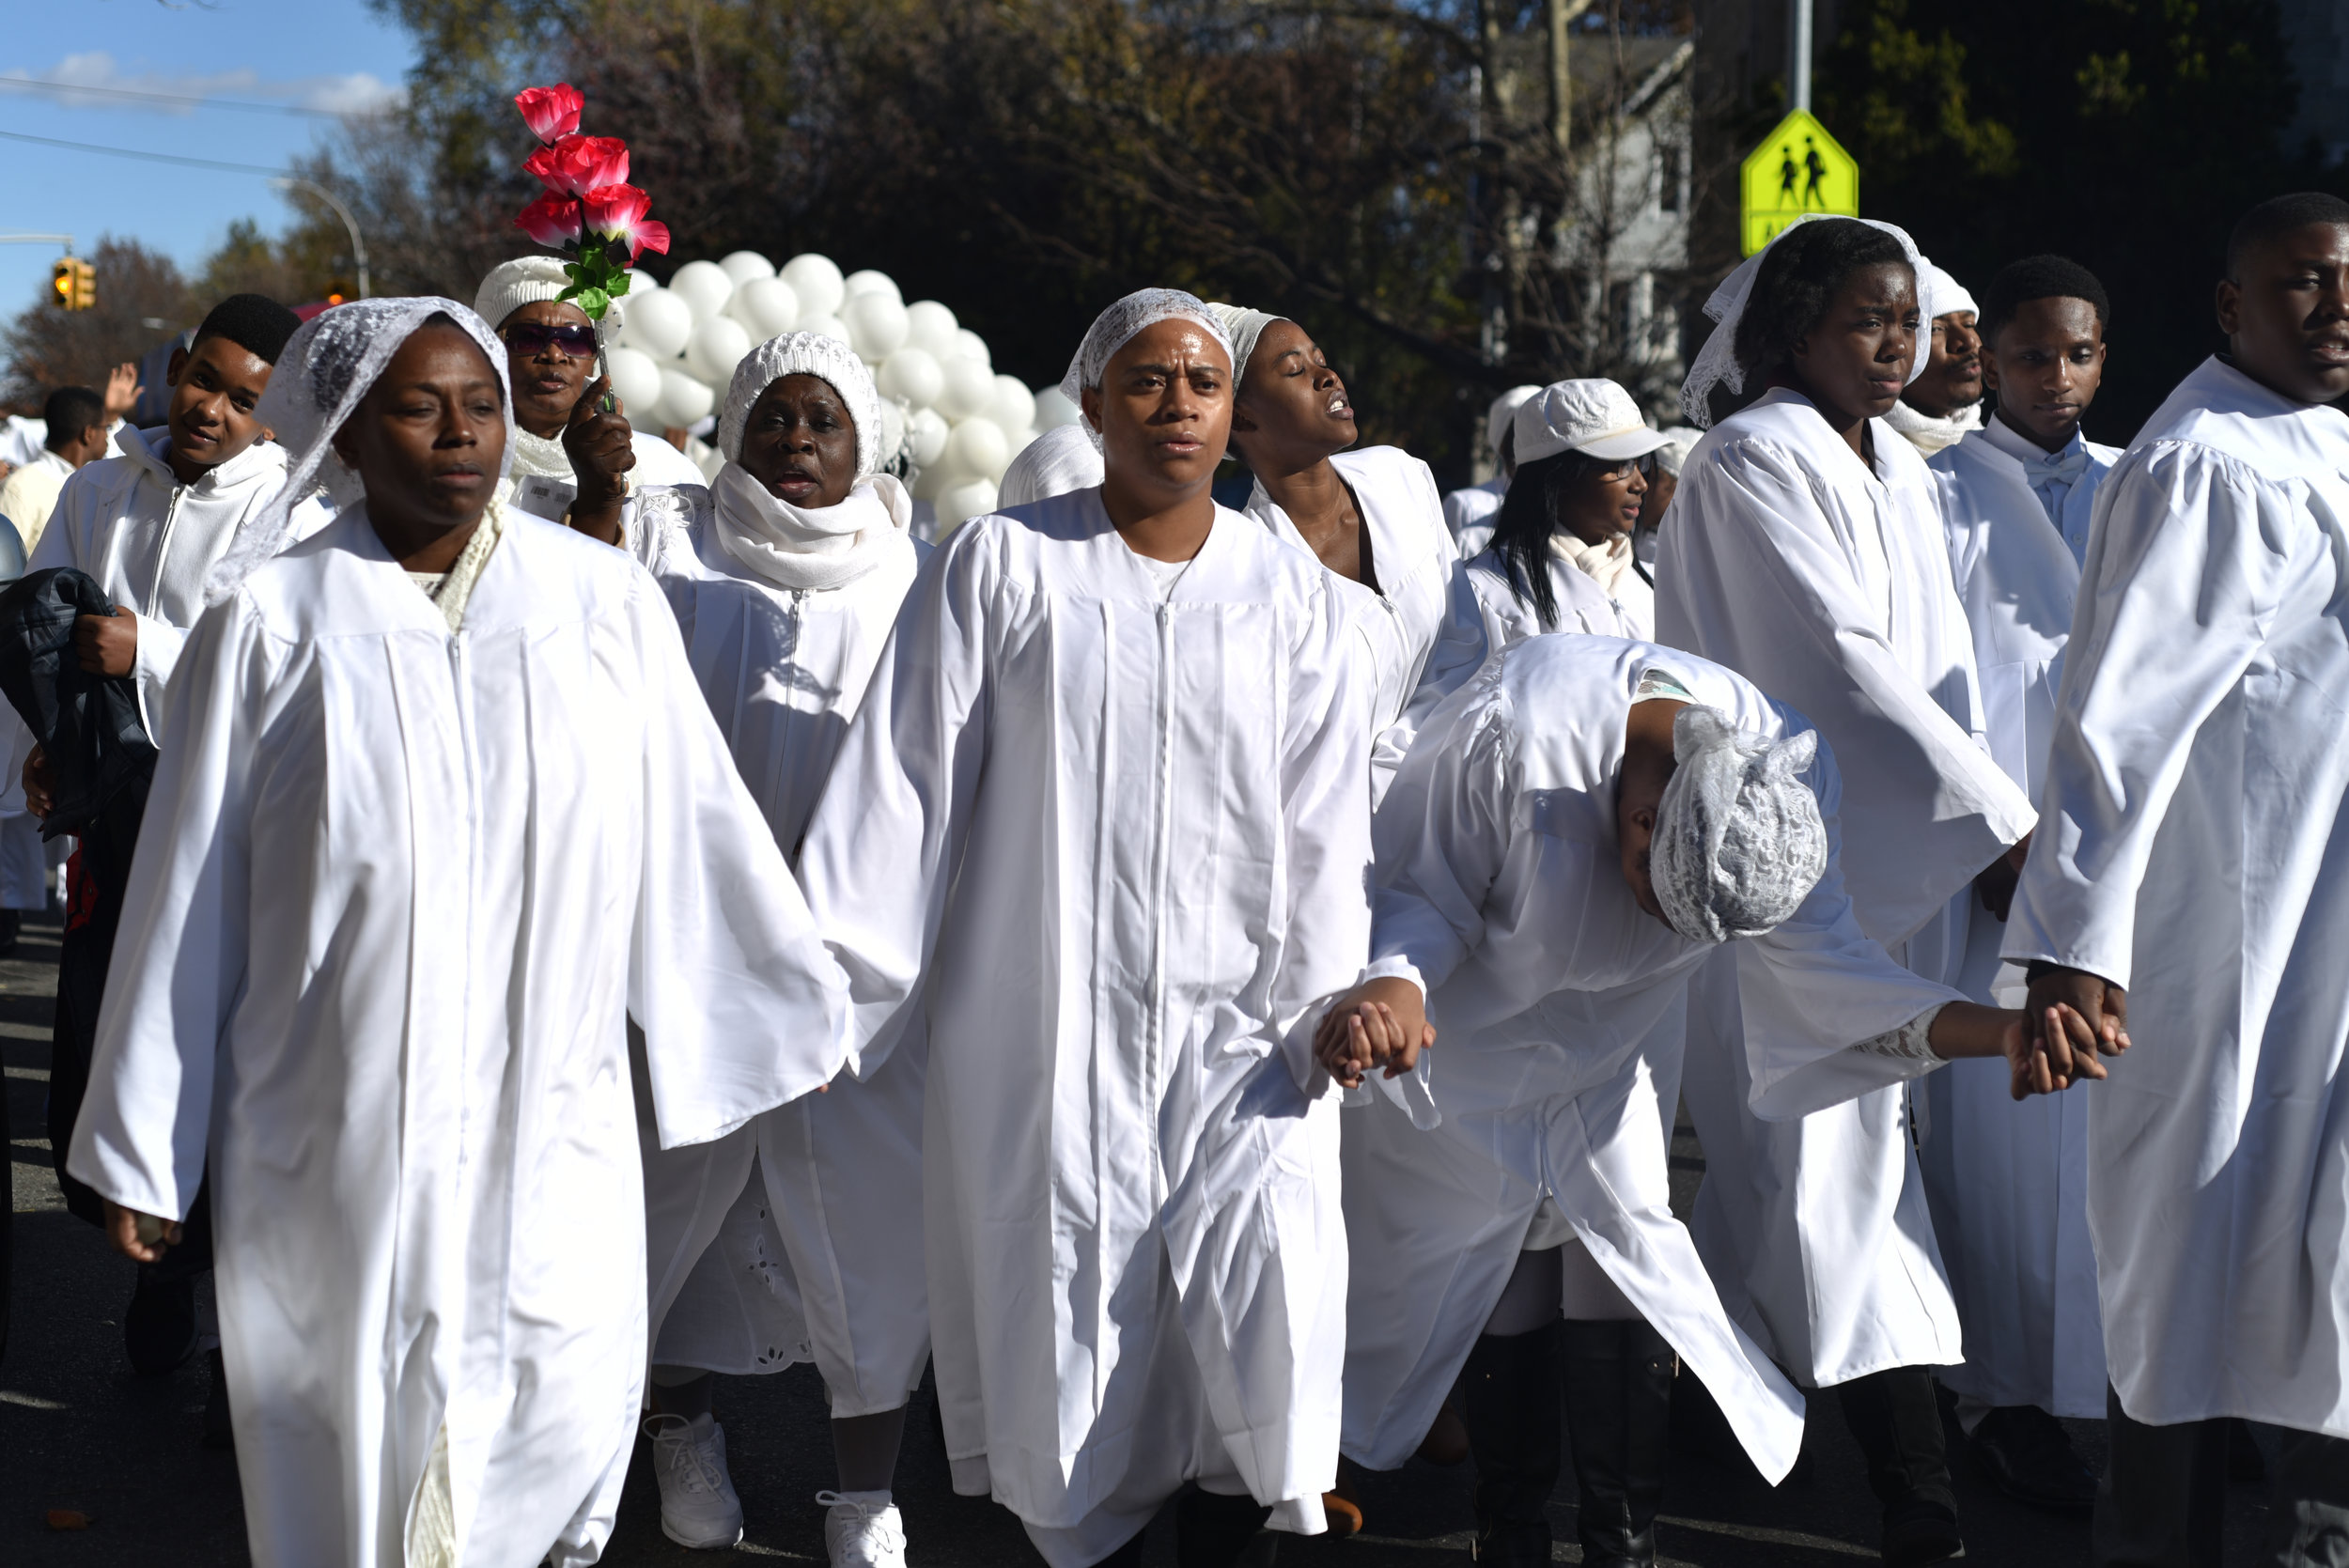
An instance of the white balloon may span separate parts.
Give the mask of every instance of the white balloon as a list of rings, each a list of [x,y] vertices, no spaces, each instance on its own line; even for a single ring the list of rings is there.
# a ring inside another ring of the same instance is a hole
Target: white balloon
[[[953,313],[948,307],[936,301],[919,301],[907,307],[909,326],[908,346],[919,349],[941,361],[956,354],[957,324]]]
[[[809,314],[802,316],[796,325],[795,331],[832,338],[845,345],[853,346],[848,327],[835,316],[828,314]]]
[[[681,266],[671,278],[667,290],[684,302],[692,311],[693,321],[697,324],[718,315],[723,311],[734,289],[734,281],[718,264],[705,260],[696,260]]]
[[[722,259],[719,265],[738,287],[754,279],[775,276],[775,268],[770,260],[758,253],[745,250],[732,253]]]
[[[899,399],[917,410],[926,410],[937,401],[944,386],[943,369],[934,356],[920,348],[901,348],[883,362],[876,380],[881,395]]]
[[[627,346],[643,351],[658,362],[673,360],[682,351],[695,325],[694,314],[685,298],[674,290],[662,289],[629,303],[624,312],[620,340]]]
[[[653,358],[638,349],[624,346],[611,348],[606,354],[607,368],[613,388],[633,424],[656,404],[661,393],[661,367]]]
[[[727,385],[736,367],[752,347],[747,329],[733,318],[719,316],[696,325],[686,348],[686,365],[696,375],[719,388]]]
[[[951,435],[951,426],[934,410],[925,407],[917,410],[909,421],[913,460],[925,471],[937,467],[945,453]]]
[[[1025,431],[1035,422],[1037,411],[1035,397],[1017,377],[999,374],[994,378],[995,389],[987,415],[1007,433]]]
[[[889,295],[876,291],[851,297],[841,308],[841,317],[848,328],[850,343],[858,354],[870,363],[880,363],[904,345],[908,326],[905,308]]]
[[[945,455],[946,465],[955,472],[999,481],[1011,457],[1009,443],[1001,426],[985,417],[972,417],[954,426]]]
[[[648,272],[630,268],[626,274],[630,280],[630,295],[636,296],[659,289],[662,287],[659,279]]]
[[[996,509],[999,492],[995,481],[984,477],[952,485],[939,494],[936,504],[941,537],[972,517],[988,515]]]
[[[989,407],[995,393],[994,376],[985,365],[967,359],[953,359],[941,365],[943,386],[934,402],[950,422],[958,423],[981,413]]]
[[[919,470],[910,491],[915,500],[934,503],[941,491],[951,483],[956,482],[956,477],[941,467],[936,465]]]
[[[665,421],[679,427],[690,427],[708,415],[715,405],[716,396],[708,386],[677,370],[664,368],[661,373],[661,412]]]
[[[1034,425],[1039,431],[1078,423],[1081,415],[1079,405],[1061,392],[1057,385],[1037,390],[1034,395]]]
[[[832,316],[837,313],[846,297],[845,282],[838,267],[827,257],[813,252],[790,257],[778,274],[796,290],[805,312],[812,315]]]
[[[957,352],[962,357],[985,366],[991,366],[991,358],[986,343],[973,332],[966,328],[960,328],[957,334]]]
[[[845,298],[852,300],[864,293],[882,293],[892,300],[903,304],[902,294],[894,281],[886,274],[876,270],[866,269],[848,275],[845,282]]]
[[[755,343],[791,332],[802,310],[797,296],[789,285],[775,277],[755,278],[740,286],[727,304],[726,314],[748,327]]]

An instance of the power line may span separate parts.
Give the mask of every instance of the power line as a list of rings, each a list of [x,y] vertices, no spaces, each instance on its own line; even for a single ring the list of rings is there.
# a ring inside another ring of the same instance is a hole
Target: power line
[[[345,118],[342,113],[289,104],[272,104],[194,95],[89,85],[51,80],[0,75],[0,89],[18,89],[44,94],[70,93],[156,103],[205,107],[334,120]]]
[[[130,159],[278,178],[285,177],[283,168],[102,146],[8,131],[0,131],[0,139],[22,142],[72,150],[96,153]]]

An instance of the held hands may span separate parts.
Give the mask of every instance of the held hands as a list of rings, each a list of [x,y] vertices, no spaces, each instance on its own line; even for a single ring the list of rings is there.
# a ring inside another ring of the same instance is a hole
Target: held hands
[[[578,489],[571,511],[572,526],[608,543],[618,543],[620,507],[628,493],[627,473],[636,465],[630,427],[610,393],[608,377],[600,377],[584,391],[573,408],[562,434],[562,443],[573,468]],[[609,399],[614,406],[607,411],[601,406]]]
[[[2010,1068],[2010,1093],[2015,1099],[2060,1092],[2082,1079],[2103,1079],[2107,1072],[2091,1055],[2058,1063],[2044,1047],[2041,1037],[2044,1028],[2087,1031],[2081,1016],[2063,1003],[2017,1011],[1961,1001],[1948,1004],[1934,1017],[1928,1043],[1935,1053],[1946,1059],[2004,1057]]]
[[[151,1264],[160,1260],[168,1247],[181,1240],[181,1223],[121,1207],[109,1200],[104,1203],[106,1234],[117,1250],[139,1263]]]
[[[2059,1089],[2078,1079],[2101,1079],[2108,1076],[2097,1056],[2118,1056],[2129,1048],[2126,990],[2087,971],[2060,967],[2043,972],[2030,985],[2027,1010],[2027,1047],[2045,1061],[2046,1073]]]
[[[135,665],[137,636],[137,616],[117,608],[112,616],[78,615],[74,625],[74,641],[80,667],[85,673],[116,677],[131,675]]]
[[[1382,1069],[1389,1079],[1413,1071],[1420,1052],[1433,1046],[1437,1032],[1425,1020],[1423,1001],[1419,987],[1406,980],[1382,977],[1366,982],[1334,1001],[1316,1028],[1314,1045],[1315,1059],[1346,1088],[1358,1088],[1373,1069]]]

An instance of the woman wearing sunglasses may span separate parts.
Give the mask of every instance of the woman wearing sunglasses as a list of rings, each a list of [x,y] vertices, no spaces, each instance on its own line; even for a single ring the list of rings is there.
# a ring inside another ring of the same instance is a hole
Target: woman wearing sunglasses
[[[694,464],[659,435],[632,430],[622,411],[599,409],[609,385],[594,376],[595,326],[581,308],[557,298],[568,285],[559,257],[529,255],[500,264],[486,275],[477,293],[475,310],[494,326],[506,349],[516,427],[510,498],[523,509],[552,518],[608,543],[632,549],[644,529],[633,526],[648,490],[707,486]]]

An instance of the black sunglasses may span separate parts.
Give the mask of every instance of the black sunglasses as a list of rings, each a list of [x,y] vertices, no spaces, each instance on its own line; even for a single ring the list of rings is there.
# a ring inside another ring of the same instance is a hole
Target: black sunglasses
[[[596,336],[592,326],[577,324],[552,325],[525,322],[501,328],[502,335],[511,349],[526,357],[537,354],[552,345],[570,358],[590,357],[596,351]]]

